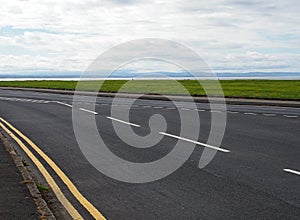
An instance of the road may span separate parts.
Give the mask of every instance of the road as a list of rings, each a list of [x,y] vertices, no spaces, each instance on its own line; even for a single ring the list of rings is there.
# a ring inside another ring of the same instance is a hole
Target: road
[[[299,219],[300,213],[300,165],[299,161],[300,151],[300,109],[284,107],[227,105],[227,123],[222,145],[228,152],[219,151],[210,163],[202,169],[197,168],[204,147],[198,144],[194,151],[184,165],[167,177],[153,182],[137,184],[118,181],[103,174],[93,167],[82,153],[78,145],[74,134],[72,122],[72,96],[56,94],[22,91],[0,90],[0,116],[20,131],[32,141],[58,165],[87,200],[108,219]],[[176,138],[164,136],[161,142],[150,149],[142,149],[134,150],[119,139],[112,126],[112,121],[109,117],[111,105],[113,99],[108,97],[98,97],[96,104],[96,109],[92,109],[87,97],[83,96],[80,105],[84,114],[94,114],[103,139],[113,152],[117,155],[131,161],[139,162],[156,160],[167,154],[177,142]],[[179,135],[180,125],[177,112],[170,102],[155,100],[138,100],[130,111],[130,123],[141,126],[133,129],[142,136],[149,132],[148,118],[154,114],[161,114],[166,118],[170,134]],[[91,215],[75,197],[63,182],[43,159],[38,157],[53,177],[66,197],[84,219],[93,219]],[[196,141],[206,143],[210,129],[211,112],[208,104],[202,103],[197,103],[197,112],[200,118],[201,125],[199,137]],[[193,111],[196,109],[183,109],[187,111]]]

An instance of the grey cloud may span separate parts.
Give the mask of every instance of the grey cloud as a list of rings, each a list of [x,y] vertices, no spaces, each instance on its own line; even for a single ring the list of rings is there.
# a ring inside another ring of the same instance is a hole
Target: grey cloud
[[[0,52],[8,45],[25,49],[31,52],[28,57],[13,52],[19,62],[7,64],[11,70],[34,67],[59,69],[62,65],[65,71],[69,69],[83,71],[94,58],[114,45],[130,40],[149,37],[168,39],[183,43],[194,50],[205,58],[211,67],[217,68],[221,66],[235,70],[236,66],[251,69],[251,65],[265,70],[267,68],[300,69],[300,62],[296,55],[300,53],[296,51],[299,44],[300,34],[299,24],[300,20],[300,5],[298,0],[260,0],[245,1],[239,0],[218,0],[206,1],[192,0],[148,1],[126,0],[101,1],[91,0],[76,2],[68,0],[63,0],[52,3],[35,1],[21,2],[12,0],[8,2],[4,1],[1,13],[0,27],[10,26],[15,30],[23,30],[28,33],[18,36],[13,34],[4,38],[0,36]],[[263,51],[261,57],[248,58],[244,56],[249,51]],[[241,59],[234,59],[230,66],[224,61],[228,54],[228,58],[238,57]],[[38,58],[38,54],[47,55],[48,65]],[[274,55],[278,55],[276,62],[267,58]],[[14,10],[18,7],[22,9],[22,13],[15,14]],[[9,62],[2,56],[0,62],[4,63]],[[34,28],[41,31],[34,32]],[[8,55],[7,50],[4,55]]]

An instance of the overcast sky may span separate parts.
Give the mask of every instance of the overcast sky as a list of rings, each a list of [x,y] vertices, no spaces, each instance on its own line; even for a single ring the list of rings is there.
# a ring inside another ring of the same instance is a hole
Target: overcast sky
[[[88,0],[84,1],[64,0],[53,1],[39,0],[0,0],[1,5],[0,14],[0,73],[46,72],[44,71],[57,72],[84,71],[96,57],[113,46],[131,40],[143,38],[159,38],[171,40],[184,44],[198,53],[209,65],[216,72],[251,72],[255,71],[270,72],[300,72],[300,0],[264,0],[260,1],[252,0],[168,0],[141,1],[135,0]]]

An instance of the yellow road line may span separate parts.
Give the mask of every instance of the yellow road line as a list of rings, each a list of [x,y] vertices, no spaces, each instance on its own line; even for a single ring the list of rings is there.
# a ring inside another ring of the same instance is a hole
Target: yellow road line
[[[68,200],[61,191],[59,187],[55,181],[42,164],[24,144],[20,139],[16,137],[13,133],[0,122],[0,126],[14,139],[28,156],[33,162],[37,167],[46,180],[58,199],[73,219],[83,219],[81,215],[78,212]]]
[[[79,191],[76,187],[66,175],[49,157],[36,145],[28,138],[19,131],[8,122],[2,118],[0,116],[0,120],[6,124],[8,126],[21,137],[39,154],[48,164],[56,173],[65,184],[74,196],[81,204],[95,219],[100,220],[105,220],[105,217],[87,200]]]

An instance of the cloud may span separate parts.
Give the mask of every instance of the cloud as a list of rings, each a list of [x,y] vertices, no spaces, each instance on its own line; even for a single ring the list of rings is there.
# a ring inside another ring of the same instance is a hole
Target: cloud
[[[298,0],[289,0],[285,1],[275,0],[250,1],[234,0],[214,0],[205,2],[197,0],[186,1],[182,0],[167,1],[163,0],[146,1],[128,0],[101,1],[95,0],[79,1],[63,0],[59,1],[47,0],[40,1],[36,0],[20,1],[2,1],[0,28],[0,72],[15,72],[45,69],[49,71],[84,71],[92,60],[100,54],[113,46],[126,41],[142,38],[162,38],[176,41],[185,45],[194,50],[205,59],[211,68],[217,71],[225,71],[248,72],[253,70],[274,71],[300,71],[299,57],[300,53],[300,17],[299,13],[300,7]]]

